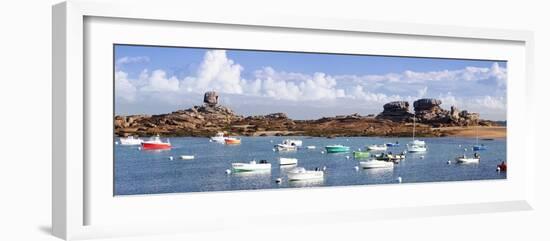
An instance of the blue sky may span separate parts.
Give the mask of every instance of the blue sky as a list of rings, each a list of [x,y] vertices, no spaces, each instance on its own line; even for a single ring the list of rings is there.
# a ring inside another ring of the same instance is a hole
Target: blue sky
[[[215,90],[221,93],[221,102],[243,115],[285,112],[296,119],[309,119],[350,113],[375,114],[381,111],[384,103],[395,100],[406,100],[411,102],[419,98],[441,98],[445,107],[456,106],[461,109],[479,112],[483,118],[504,120],[506,116],[506,61],[490,61],[351,55],[238,50],[214,50],[210,49],[115,45],[115,110],[117,114],[151,114],[168,112],[200,104],[202,93],[207,90]]]

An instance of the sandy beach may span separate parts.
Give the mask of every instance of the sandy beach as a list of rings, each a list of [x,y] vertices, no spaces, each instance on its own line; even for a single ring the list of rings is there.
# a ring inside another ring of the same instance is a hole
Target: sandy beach
[[[454,127],[436,128],[443,133],[447,134],[449,136],[468,137],[475,138],[477,135],[480,138],[494,138],[492,139],[501,138],[506,138],[506,127],[499,127],[501,126],[496,127]]]

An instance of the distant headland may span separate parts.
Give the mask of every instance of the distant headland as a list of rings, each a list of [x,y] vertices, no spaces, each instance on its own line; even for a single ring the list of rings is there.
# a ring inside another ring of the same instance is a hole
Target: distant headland
[[[500,122],[480,119],[479,114],[461,110],[453,105],[450,110],[446,110],[441,107],[442,101],[438,99],[424,98],[413,102],[414,113],[409,112],[409,101],[396,101],[385,104],[380,114],[363,116],[358,114],[320,118],[316,120],[292,120],[284,113],[276,113],[247,117],[237,114],[229,108],[219,105],[219,95],[212,90],[204,94],[203,105],[194,107],[184,110],[178,110],[168,114],[115,116],[114,121],[115,135],[120,136],[136,135],[141,136],[149,136],[157,134],[165,136],[211,136],[218,132],[225,132],[231,135],[260,136],[284,135],[333,137],[344,136],[396,136],[400,137],[412,135],[413,123],[416,117],[416,135],[427,137],[455,136],[489,138],[506,138],[506,127]]]

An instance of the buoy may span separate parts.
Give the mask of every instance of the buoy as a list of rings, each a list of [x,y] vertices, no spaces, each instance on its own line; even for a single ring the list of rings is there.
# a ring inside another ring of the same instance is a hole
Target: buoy
[[[274,181],[277,183],[281,183],[282,181],[282,179],[280,178],[278,178]]]
[[[467,151],[469,149],[465,148],[464,147],[464,151]]]
[[[321,150],[321,154],[324,154],[326,152],[322,151]]]
[[[272,149],[274,153],[276,150],[275,148]]]
[[[138,150],[141,150],[143,148],[139,147],[138,146]]]
[[[447,164],[451,164],[451,160],[449,160],[448,159]]]
[[[173,156],[169,156],[169,160],[173,160]]]
[[[458,147],[461,147],[461,144],[459,144]]]
[[[361,148],[357,148],[358,151],[361,151]]]
[[[402,177],[398,177],[397,179],[398,183],[402,183]]]
[[[273,140],[270,140],[270,143],[273,143]]]
[[[118,145],[119,144],[118,141],[115,141],[115,145]]]
[[[322,170],[325,171],[326,171],[327,167],[325,166],[323,166]]]
[[[501,171],[501,168],[499,167],[497,167],[496,171],[499,172]]]
[[[212,142],[211,138],[210,140],[209,138],[209,142]]]
[[[350,156],[346,156],[346,159],[350,159]]]
[[[230,169],[226,169],[225,172],[227,174],[231,174],[231,170]]]
[[[354,167],[357,172],[359,169],[359,168],[360,167],[356,166]]]

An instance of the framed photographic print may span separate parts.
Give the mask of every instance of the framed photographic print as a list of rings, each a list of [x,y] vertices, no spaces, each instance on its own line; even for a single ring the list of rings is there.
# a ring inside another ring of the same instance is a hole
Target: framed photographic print
[[[209,16],[200,9],[184,8],[174,1],[154,4],[159,11],[147,11],[154,3],[132,3],[131,11],[119,4],[88,1],[69,1],[53,7],[54,76],[53,229],[56,236],[71,239],[137,234],[203,231],[269,223],[283,228],[306,222],[317,223],[503,211],[531,209],[532,183],[534,171],[533,140],[528,108],[531,78],[532,36],[531,32],[333,19],[310,19],[264,14],[252,17],[226,16]]]

